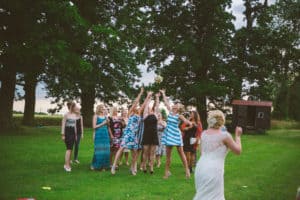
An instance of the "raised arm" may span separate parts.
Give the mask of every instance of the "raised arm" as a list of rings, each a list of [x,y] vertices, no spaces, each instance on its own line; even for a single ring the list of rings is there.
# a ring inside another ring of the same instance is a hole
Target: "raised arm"
[[[165,90],[160,90],[161,93],[166,107],[169,112],[171,112],[171,109],[169,101],[166,96],[165,94]]]
[[[155,98],[155,104],[154,113],[157,114],[159,113],[159,106],[160,100],[159,102],[160,93],[156,93]]]
[[[139,102],[142,95],[144,91],[144,88],[142,87],[139,94],[138,95],[134,101],[130,109],[129,108],[128,114],[131,115],[133,108],[135,108]]]
[[[147,94],[147,96],[143,104],[142,105],[141,109],[140,110],[141,113],[143,110],[143,118],[146,118],[147,117],[149,113],[149,109],[147,109],[149,106],[151,99],[151,95],[152,97],[153,92],[149,91]]]
[[[241,127],[236,127],[235,132],[235,139],[234,141],[232,137],[226,137],[223,142],[224,142],[224,143],[231,151],[237,155],[240,155],[242,151],[241,139],[242,129]]]

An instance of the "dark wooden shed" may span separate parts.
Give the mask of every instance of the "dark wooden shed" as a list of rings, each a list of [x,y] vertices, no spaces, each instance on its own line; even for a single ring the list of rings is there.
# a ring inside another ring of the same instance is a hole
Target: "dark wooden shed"
[[[254,130],[263,131],[270,128],[271,116],[271,112],[272,102],[266,101],[255,101],[237,100],[233,100],[232,104],[233,106],[232,127],[240,126],[245,130],[249,131],[250,130]]]

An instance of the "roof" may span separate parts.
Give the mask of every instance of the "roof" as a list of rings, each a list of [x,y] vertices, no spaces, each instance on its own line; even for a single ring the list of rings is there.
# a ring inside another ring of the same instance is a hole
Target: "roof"
[[[259,106],[272,107],[272,102],[270,101],[254,101],[238,100],[233,100],[232,103],[234,105],[238,105],[253,106]]]

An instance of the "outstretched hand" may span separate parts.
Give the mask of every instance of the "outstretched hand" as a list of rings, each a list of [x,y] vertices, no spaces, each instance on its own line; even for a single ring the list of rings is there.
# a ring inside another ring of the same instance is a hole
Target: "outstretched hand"
[[[144,91],[144,87],[141,87],[140,92],[141,95]]]
[[[162,90],[159,90],[162,95],[165,95],[165,89],[160,89]]]
[[[154,93],[152,91],[148,91],[147,94],[147,96],[150,96]]]
[[[241,136],[243,132],[242,128],[238,126],[237,126],[235,130],[235,135],[237,136]]]

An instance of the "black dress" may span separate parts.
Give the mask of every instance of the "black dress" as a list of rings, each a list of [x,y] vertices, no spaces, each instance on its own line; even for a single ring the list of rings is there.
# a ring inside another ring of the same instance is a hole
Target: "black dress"
[[[153,114],[149,115],[144,119],[144,131],[143,136],[142,145],[158,145],[159,143],[158,138],[157,123],[158,121],[155,115]]]
[[[191,145],[190,142],[190,138],[195,137],[196,135],[197,127],[193,125],[193,127],[185,131],[184,130],[184,135],[183,139],[184,147],[183,147],[185,152],[192,152],[194,153],[195,151],[194,144]]]

